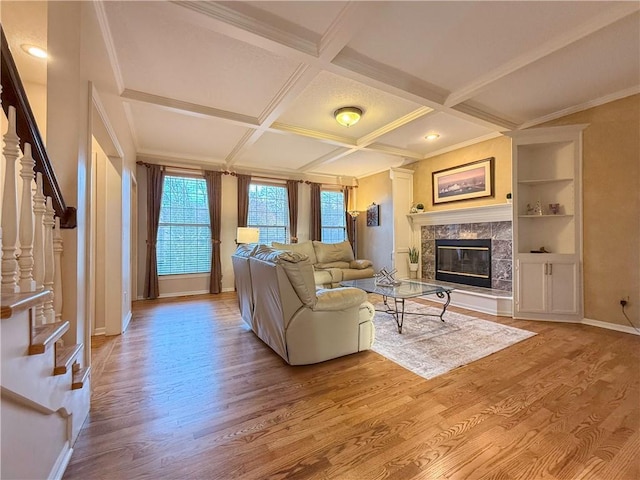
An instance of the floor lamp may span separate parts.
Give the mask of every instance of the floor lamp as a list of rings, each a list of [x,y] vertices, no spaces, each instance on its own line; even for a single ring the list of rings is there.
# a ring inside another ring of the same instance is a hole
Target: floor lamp
[[[353,224],[353,233],[354,237],[353,242],[354,258],[358,260],[357,249],[357,218],[360,213],[361,212],[354,210],[350,210],[352,211],[348,211],[348,213],[351,217]]]

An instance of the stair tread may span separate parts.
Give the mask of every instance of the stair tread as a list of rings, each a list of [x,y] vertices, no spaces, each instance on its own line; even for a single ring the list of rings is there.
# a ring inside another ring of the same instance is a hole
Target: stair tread
[[[47,347],[59,339],[69,328],[69,321],[60,321],[62,322],[57,322],[34,327],[33,330],[31,343],[29,349],[29,354],[31,355],[44,353]]]
[[[0,318],[4,319],[9,318],[20,311],[22,311],[41,304],[48,300],[51,294],[51,290],[40,290],[35,292],[17,293],[13,294],[3,293],[2,296],[0,310]]]
[[[65,374],[69,369],[73,361],[81,350],[83,346],[81,343],[76,345],[67,346],[61,347],[56,347],[55,364],[53,375],[58,375]]]
[[[83,388],[91,369],[90,365],[89,367],[80,368],[73,373],[72,385],[71,389],[74,390]]]

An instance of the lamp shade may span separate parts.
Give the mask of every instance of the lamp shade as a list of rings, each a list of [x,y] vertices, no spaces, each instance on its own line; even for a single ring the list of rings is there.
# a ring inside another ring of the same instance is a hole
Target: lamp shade
[[[337,122],[342,126],[349,127],[353,125],[359,121],[363,113],[362,109],[355,107],[345,107],[338,109],[334,112],[334,116]]]
[[[259,242],[260,233],[259,228],[247,227],[238,227],[237,230],[236,243],[241,244],[251,243],[255,243]]]

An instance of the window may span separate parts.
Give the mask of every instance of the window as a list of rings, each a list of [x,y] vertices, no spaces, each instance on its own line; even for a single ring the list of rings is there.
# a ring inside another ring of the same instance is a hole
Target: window
[[[172,176],[166,175],[164,181],[157,244],[158,275],[188,274],[209,272],[211,267],[211,234],[206,183],[204,179]]]
[[[283,243],[288,243],[289,237],[288,232],[289,228],[288,203],[287,190],[286,186],[258,183],[251,183],[249,190],[248,227],[256,227],[260,229],[260,243],[278,242]]]
[[[321,238],[322,242],[331,243],[336,243],[341,242],[347,239],[346,232],[346,224],[344,198],[344,193],[341,191],[323,190],[321,193]]]

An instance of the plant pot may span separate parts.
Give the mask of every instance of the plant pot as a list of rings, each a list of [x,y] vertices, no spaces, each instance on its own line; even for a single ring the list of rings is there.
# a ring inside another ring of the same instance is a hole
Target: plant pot
[[[409,271],[413,272],[417,272],[419,268],[419,263],[409,263]]]

